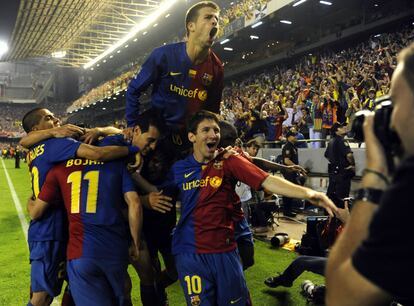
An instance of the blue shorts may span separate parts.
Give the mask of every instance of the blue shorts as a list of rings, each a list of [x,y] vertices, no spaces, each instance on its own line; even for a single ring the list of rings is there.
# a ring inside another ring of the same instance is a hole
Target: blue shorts
[[[85,258],[80,258],[67,261],[67,271],[69,279],[71,293],[76,305],[101,306],[126,305],[124,289],[128,263],[127,262]]]
[[[66,275],[66,264],[65,260],[66,246],[66,242],[56,241],[41,241],[37,242],[29,242],[31,270],[31,290],[34,292],[39,292],[46,291],[51,297],[55,297],[59,295],[61,291],[64,279]]]
[[[245,306],[248,299],[248,292],[243,272],[238,253],[235,250],[230,252],[211,254],[195,254],[191,253],[179,254],[175,256],[176,263],[179,279],[184,290],[184,295],[189,306],[197,305],[204,306],[226,306],[230,305],[239,306]]]

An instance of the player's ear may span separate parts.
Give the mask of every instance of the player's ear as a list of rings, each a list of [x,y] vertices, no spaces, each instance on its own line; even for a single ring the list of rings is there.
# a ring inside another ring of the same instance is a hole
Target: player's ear
[[[188,132],[188,138],[191,143],[195,143],[196,139],[196,135],[192,132]]]
[[[194,32],[195,28],[195,22],[193,21],[191,21],[187,23],[187,29],[188,31],[187,38],[191,32]]]
[[[141,133],[141,130],[139,126],[137,124],[133,129],[133,132],[134,136],[137,132],[138,137]]]

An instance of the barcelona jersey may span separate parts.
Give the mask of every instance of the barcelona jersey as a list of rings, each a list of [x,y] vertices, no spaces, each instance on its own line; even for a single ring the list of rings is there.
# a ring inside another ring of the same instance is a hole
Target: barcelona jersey
[[[54,165],[67,159],[74,158],[81,143],[75,140],[68,138],[51,138],[36,144],[30,148],[27,156],[29,168],[31,174],[33,195],[37,197],[45,181],[47,173]],[[54,207],[47,210],[41,218],[30,222],[28,234],[28,241],[47,241],[58,240],[62,241],[66,239],[65,221],[66,219],[64,210],[58,207]]]
[[[181,198],[181,215],[173,234],[173,254],[188,253],[216,253],[227,252],[235,249],[236,245],[234,237],[234,224],[236,211],[235,206],[239,205],[240,200],[235,191],[235,185],[237,181],[241,181],[257,189],[261,188],[261,184],[269,175],[251,163],[245,158],[238,155],[232,155],[225,160],[220,154],[207,164],[200,163],[191,155],[186,158],[175,163],[170,172],[174,185],[180,190]],[[239,219],[244,215],[240,214]]]
[[[142,112],[144,107],[140,100],[141,94],[152,84],[151,107],[158,109],[163,116],[167,125],[175,131],[185,126],[185,122],[187,118],[199,110],[203,109],[218,113],[220,104],[223,86],[223,64],[214,52],[210,50],[207,58],[203,63],[196,65],[193,64],[187,54],[185,41],[179,43],[171,44],[157,48],[150,54],[148,58],[142,66],[140,71],[135,78],[131,80],[128,87],[126,97],[127,102],[126,107],[126,115],[127,123],[129,127],[139,124],[138,119],[138,115]]]
[[[128,260],[129,230],[125,219],[122,213],[122,208],[126,208],[123,196],[126,192],[135,191],[134,185],[126,168],[123,160],[108,162],[100,162],[82,159],[71,159],[56,166],[50,170],[45,183],[38,198],[51,204],[61,193],[69,221],[69,239],[67,253],[67,259],[86,258],[94,258],[114,260]]]

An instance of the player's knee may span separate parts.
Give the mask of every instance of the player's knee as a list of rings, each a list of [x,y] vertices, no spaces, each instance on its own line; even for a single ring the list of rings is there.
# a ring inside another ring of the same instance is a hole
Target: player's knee
[[[33,292],[30,302],[33,306],[48,306],[52,303],[53,299],[47,292]]]

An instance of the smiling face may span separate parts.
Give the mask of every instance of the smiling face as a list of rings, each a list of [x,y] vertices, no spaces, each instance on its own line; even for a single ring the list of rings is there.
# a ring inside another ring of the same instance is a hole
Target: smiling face
[[[193,21],[189,21],[187,25],[188,33],[188,40],[194,40],[198,46],[199,45],[203,48],[210,48],[217,36],[219,27],[218,23],[219,17],[219,11],[211,7],[204,7],[200,9],[199,8],[197,18]]]
[[[142,132],[138,125],[136,126],[133,131],[133,135],[132,144],[135,146],[139,147],[140,151],[140,153],[144,156],[149,155],[147,154],[153,151],[154,151],[159,137],[160,135],[159,130],[155,127],[151,125],[150,125],[147,132]]]
[[[54,114],[47,109],[42,109],[38,111],[38,115],[41,117],[39,121],[36,125],[33,126],[32,130],[44,130],[53,128],[61,126],[60,125],[60,119],[54,116]]]
[[[215,120],[207,119],[203,119],[198,125],[195,133],[191,132],[188,133],[188,138],[193,144],[194,155],[195,159],[199,162],[206,163],[214,158],[214,154],[220,141],[220,129],[218,124]]]

